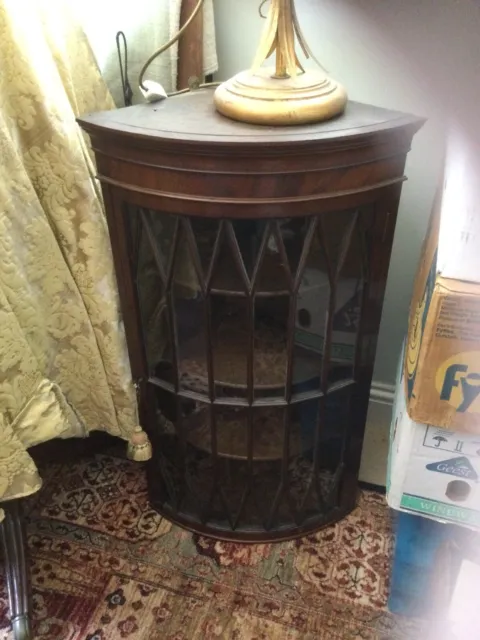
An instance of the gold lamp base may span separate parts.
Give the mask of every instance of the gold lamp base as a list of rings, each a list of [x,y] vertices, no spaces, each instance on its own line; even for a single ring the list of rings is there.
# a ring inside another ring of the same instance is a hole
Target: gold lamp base
[[[244,122],[263,125],[297,125],[327,120],[343,112],[347,101],[347,95],[344,88],[321,71],[309,70],[292,77],[279,78],[275,76],[275,69],[261,68],[256,71],[244,71],[218,87],[214,97],[215,105],[218,111],[229,118]]]

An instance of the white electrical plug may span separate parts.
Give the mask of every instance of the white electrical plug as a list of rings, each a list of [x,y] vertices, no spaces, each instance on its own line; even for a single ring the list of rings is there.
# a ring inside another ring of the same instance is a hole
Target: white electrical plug
[[[143,87],[140,85],[140,89],[143,95],[147,102],[151,103],[160,101],[165,99],[168,97],[166,92],[161,84],[154,81],[148,80],[143,81]]]

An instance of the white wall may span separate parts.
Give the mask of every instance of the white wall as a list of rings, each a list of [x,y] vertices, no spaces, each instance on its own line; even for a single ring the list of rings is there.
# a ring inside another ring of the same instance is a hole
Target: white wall
[[[477,0],[297,0],[296,4],[303,31],[316,56],[334,77],[345,85],[352,99],[410,112],[430,118],[428,123],[415,138],[406,169],[409,180],[404,187],[396,234],[377,355],[375,379],[383,383],[393,383],[402,339],[405,332],[412,284],[440,170],[443,150],[443,112],[468,104],[476,90],[480,106],[480,7]],[[250,66],[264,22],[258,16],[259,0],[215,0],[218,54],[220,67],[218,77],[224,79]],[[451,99],[460,95],[462,100]]]

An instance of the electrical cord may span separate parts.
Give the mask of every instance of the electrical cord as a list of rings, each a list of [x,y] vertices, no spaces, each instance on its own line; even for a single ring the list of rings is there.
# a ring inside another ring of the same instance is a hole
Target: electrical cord
[[[116,35],[116,43],[121,77],[122,89],[125,106],[132,106],[133,91],[129,82],[128,75],[128,54],[127,41],[124,32],[120,31]],[[124,60],[123,62],[120,48],[120,40],[123,39],[124,55]]]

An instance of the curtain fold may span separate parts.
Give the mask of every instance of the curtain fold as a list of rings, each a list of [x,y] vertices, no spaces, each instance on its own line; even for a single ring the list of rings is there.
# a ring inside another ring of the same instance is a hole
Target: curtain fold
[[[58,437],[84,436],[91,430],[105,430],[128,441],[138,441],[137,409],[126,349],[107,227],[95,180],[92,160],[75,117],[90,110],[111,109],[115,106],[94,59],[85,35],[71,16],[63,0],[0,0],[0,309],[0,501],[24,496],[39,489],[40,479],[26,447]]]

